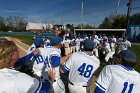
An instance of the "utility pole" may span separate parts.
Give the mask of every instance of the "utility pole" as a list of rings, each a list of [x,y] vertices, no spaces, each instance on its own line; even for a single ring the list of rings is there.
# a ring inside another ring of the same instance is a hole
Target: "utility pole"
[[[128,0],[130,1],[127,3],[128,10],[127,11],[127,26],[129,23],[130,14],[131,10],[132,0]]]
[[[117,17],[118,13],[118,9],[120,4],[120,0],[118,0],[117,5],[116,13],[115,17]]]
[[[64,24],[63,15],[63,10],[61,13],[61,24],[63,25]]]
[[[127,4],[128,9],[127,12],[126,24],[127,26],[127,36],[129,34],[128,31],[129,31],[129,27],[130,15],[131,10],[132,0],[129,0]]]
[[[54,19],[55,17],[53,15],[52,20],[52,25],[54,25]]]
[[[83,3],[82,1],[81,12],[81,30],[83,27]]]

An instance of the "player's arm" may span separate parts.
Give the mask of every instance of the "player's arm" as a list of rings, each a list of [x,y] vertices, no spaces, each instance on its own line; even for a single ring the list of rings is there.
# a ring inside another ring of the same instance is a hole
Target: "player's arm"
[[[34,50],[29,54],[19,59],[17,63],[16,62],[15,67],[18,67],[23,65],[28,61],[35,55],[39,53],[39,50],[35,49],[37,50]]]
[[[60,53],[57,51],[52,51],[50,54],[50,58],[52,67],[54,68],[60,66]]]
[[[68,57],[64,63],[60,68],[60,72],[63,73],[65,73],[69,71],[70,70],[70,66],[72,61],[71,61],[73,54],[72,55]]]
[[[60,64],[63,65],[65,61],[69,58],[71,54],[69,55],[68,55],[61,57],[61,59],[59,60],[61,60]]]

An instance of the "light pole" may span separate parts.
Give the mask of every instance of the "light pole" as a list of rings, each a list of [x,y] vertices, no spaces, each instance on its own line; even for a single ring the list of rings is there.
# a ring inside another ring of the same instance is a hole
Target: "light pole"
[[[118,9],[120,4],[120,0],[118,0],[117,4],[116,15],[115,14],[116,18],[118,14]]]
[[[83,3],[82,1],[81,12],[81,30],[83,27]]]
[[[131,33],[129,27],[130,15],[131,10],[132,0],[129,0],[127,4],[128,9],[127,12],[126,24],[127,26],[127,33],[125,33],[128,37]]]

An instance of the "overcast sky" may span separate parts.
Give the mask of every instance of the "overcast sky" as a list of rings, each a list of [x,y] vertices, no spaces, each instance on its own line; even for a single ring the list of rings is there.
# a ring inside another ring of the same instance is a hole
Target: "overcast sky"
[[[64,24],[65,23],[72,23],[76,24],[80,23],[81,15],[81,4],[83,1],[83,21],[86,25],[86,23],[93,25],[97,25],[101,23],[103,21],[104,17],[111,15],[115,15],[117,7],[117,4],[118,0],[0,0],[0,16],[6,17],[11,16],[22,16],[27,20],[31,22],[36,22],[51,23],[53,18],[53,22],[56,23],[61,23],[63,19]],[[120,5],[118,9],[118,12],[121,14],[126,14],[127,12],[127,6],[128,0],[120,0]],[[136,5],[140,5],[140,0],[134,0],[137,1]]]

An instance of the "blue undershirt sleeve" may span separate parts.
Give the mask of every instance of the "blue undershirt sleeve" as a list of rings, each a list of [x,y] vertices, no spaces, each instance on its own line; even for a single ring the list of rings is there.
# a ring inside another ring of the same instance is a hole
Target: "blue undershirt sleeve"
[[[23,65],[33,57],[34,55],[35,54],[31,53],[27,55],[26,56],[19,59],[19,60],[15,65],[15,67],[18,67]]]

